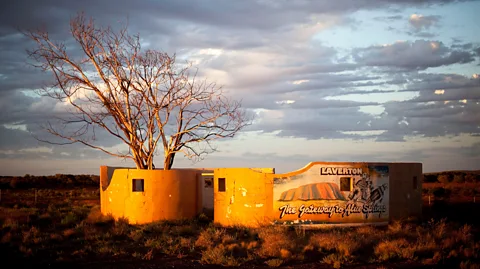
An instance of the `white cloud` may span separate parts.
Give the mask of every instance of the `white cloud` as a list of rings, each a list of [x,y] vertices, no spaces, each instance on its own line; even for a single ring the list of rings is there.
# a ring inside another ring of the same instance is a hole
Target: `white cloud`
[[[209,55],[218,56],[224,53],[222,49],[211,48],[207,48],[209,49],[203,49],[199,50],[198,54],[203,55]]]
[[[352,135],[365,136],[375,136],[380,135],[386,132],[386,130],[372,130],[368,131],[343,131],[340,133]]]
[[[27,125],[25,124],[4,124],[3,126],[8,129],[17,130],[19,130],[27,132]]]
[[[297,85],[298,85],[311,81],[309,80],[296,80],[292,82],[292,84]]]
[[[427,29],[435,25],[439,22],[440,17],[431,15],[432,16],[425,16],[421,14],[411,14],[409,18],[409,22],[412,27],[417,31],[419,31],[423,29]]]
[[[30,148],[20,149],[19,152],[30,153],[53,153],[53,149],[52,147],[48,147],[42,146],[40,147]]]
[[[295,103],[295,100],[282,100],[280,101],[275,101],[276,104],[281,104],[279,105],[288,104],[286,105],[291,104]]]

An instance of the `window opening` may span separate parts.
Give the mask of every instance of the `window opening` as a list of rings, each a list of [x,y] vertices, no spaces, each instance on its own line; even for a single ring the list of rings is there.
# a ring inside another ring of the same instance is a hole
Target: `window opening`
[[[351,178],[349,177],[341,177],[340,180],[340,190],[343,191],[351,191]]]
[[[225,178],[218,178],[218,192],[225,192],[226,190],[226,184],[225,180],[226,182]]]
[[[144,179],[132,179],[132,192],[144,192]]]

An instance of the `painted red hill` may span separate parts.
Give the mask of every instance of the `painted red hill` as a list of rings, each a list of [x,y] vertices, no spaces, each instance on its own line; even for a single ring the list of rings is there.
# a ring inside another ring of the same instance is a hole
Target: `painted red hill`
[[[314,183],[300,186],[283,192],[278,200],[281,201],[308,200],[346,200],[343,194],[340,190],[337,184],[333,183]]]

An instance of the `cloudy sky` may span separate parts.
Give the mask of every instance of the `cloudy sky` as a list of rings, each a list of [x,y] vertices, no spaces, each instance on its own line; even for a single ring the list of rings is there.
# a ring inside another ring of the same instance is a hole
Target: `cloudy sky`
[[[93,17],[99,24],[116,26],[128,22],[130,33],[139,33],[144,47],[174,53],[193,62],[209,80],[222,84],[232,96],[243,100],[243,106],[256,114],[255,122],[235,138],[216,143],[219,151],[192,165],[199,167],[275,167],[278,173],[299,169],[311,161],[357,161],[422,162],[425,172],[459,169],[480,169],[480,25],[478,1],[422,0],[337,0],[333,1],[313,0],[155,0],[143,1],[109,0],[100,1],[18,0],[1,3],[0,20],[0,175],[9,175],[70,173],[97,174],[100,165],[134,166],[132,162],[116,159],[102,153],[77,145],[54,146],[37,141],[34,136],[45,132],[39,127],[59,111],[57,103],[33,93],[51,77],[29,66],[26,51],[34,45],[18,31],[40,27],[48,30],[54,38],[69,42],[69,20],[80,10]],[[106,135],[100,142],[104,147],[123,148]],[[189,161],[178,157],[174,167],[187,167],[193,164]],[[161,155],[156,158],[157,166],[161,166],[163,159]]]

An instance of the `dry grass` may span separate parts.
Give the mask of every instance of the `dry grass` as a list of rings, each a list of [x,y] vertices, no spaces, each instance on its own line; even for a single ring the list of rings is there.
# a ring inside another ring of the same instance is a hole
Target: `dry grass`
[[[273,226],[254,229],[248,229],[240,227],[224,228],[214,225],[204,215],[193,221],[160,222],[136,226],[129,225],[125,219],[114,220],[111,216],[102,215],[98,206],[77,204],[68,198],[58,200],[55,204],[23,204],[19,201],[13,204],[0,207],[0,246],[6,251],[5,255],[10,262],[29,260],[33,262],[50,261],[77,261],[120,257],[145,261],[154,261],[164,256],[193,259],[201,263],[228,266],[263,264],[271,267],[288,266],[301,262],[317,261],[333,268],[363,264],[379,264],[401,262],[411,262],[455,268],[478,268],[480,248],[478,229],[474,226],[450,222],[445,219],[430,220],[423,223],[402,221],[393,222],[387,227],[379,227],[365,226],[353,228],[332,228],[317,230],[306,230],[299,227]]]
[[[258,254],[262,257],[267,258],[274,257],[289,258],[291,255],[291,250],[293,250],[295,243],[294,238],[293,240],[292,235],[286,232],[286,228],[281,226],[272,226],[263,228],[258,231],[258,235],[260,239],[260,247],[258,250]]]

